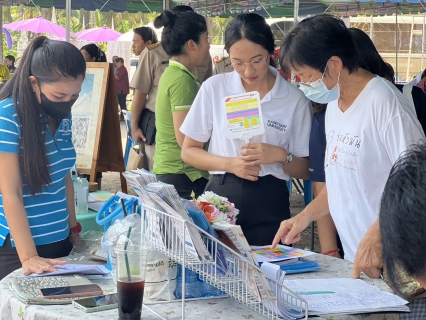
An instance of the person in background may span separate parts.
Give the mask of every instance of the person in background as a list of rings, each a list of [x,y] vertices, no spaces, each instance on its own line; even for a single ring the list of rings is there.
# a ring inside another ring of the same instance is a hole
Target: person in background
[[[326,184],[319,194],[303,211],[293,218],[282,222],[273,242],[273,248],[280,240],[287,244],[299,241],[301,232],[313,221],[330,213],[339,233],[345,252],[345,259],[355,264],[351,276],[357,279],[363,271],[368,277],[379,277],[383,265],[381,257],[382,247],[379,228],[379,208],[381,195],[391,168],[401,153],[408,149],[411,144],[418,143],[426,138],[416,117],[413,106],[393,84],[361,68],[355,47],[350,33],[341,19],[330,15],[318,15],[302,21],[286,35],[281,47],[281,63],[291,68],[301,79],[299,85],[306,97],[318,103],[328,104],[325,119],[327,146],[325,161]]]
[[[158,41],[157,36],[155,32],[152,28],[148,27],[141,27],[133,29],[134,35],[132,41],[132,45],[133,53],[137,56],[139,56],[146,47],[157,43]]]
[[[80,50],[83,55],[86,62],[107,62],[105,53],[96,45],[94,44],[88,44],[83,46]]]
[[[117,71],[116,60],[116,59],[119,57],[115,55],[112,57],[112,61],[114,68],[114,73],[115,75]]]
[[[237,15],[228,25],[225,32],[225,45],[235,72],[213,76],[203,84],[180,130],[185,136],[182,151],[182,158],[184,162],[201,170],[210,170],[211,177],[206,189],[229,199],[240,211],[237,222],[241,227],[250,245],[271,245],[277,226],[281,220],[290,218],[289,193],[286,183],[291,177],[308,179],[308,149],[309,135],[312,118],[310,104],[301,91],[284,80],[279,74],[271,57],[275,49],[275,45],[273,33],[263,17],[254,13]],[[265,133],[251,138],[249,144],[240,139],[228,139],[225,134],[228,129],[224,101],[226,97],[253,91],[259,92]],[[210,140],[208,152],[204,150],[204,144]]]
[[[219,60],[217,61],[213,70],[213,75],[219,74],[223,74],[227,73],[235,71],[234,70],[234,69],[231,62],[229,58],[229,56],[224,56]]]
[[[117,70],[115,74],[116,88],[117,95],[120,108],[120,117],[124,120],[123,116],[121,112],[123,110],[127,110],[126,103],[126,98],[129,93],[129,79],[127,70],[125,66],[124,65],[124,59],[120,57],[119,57],[115,60],[116,62],[116,66]]]
[[[5,63],[8,68],[10,73],[13,74],[16,68],[15,65],[15,57],[12,55],[7,55],[5,58]]]
[[[420,88],[425,94],[426,92],[426,69],[422,72],[420,81],[416,84],[416,87]]]
[[[10,74],[8,67],[6,65],[0,64],[0,82],[9,80],[11,76],[11,72]]]
[[[155,113],[155,104],[157,96],[158,84],[162,74],[169,63],[169,56],[165,51],[161,43],[157,43],[147,46],[145,50],[141,53],[138,66],[129,87],[135,90],[131,113],[131,132],[133,141],[143,144],[146,157],[144,162],[150,171],[154,168],[155,142],[151,145],[145,144],[146,139],[139,127],[139,122],[143,109],[146,108]],[[212,75],[212,64],[210,60],[207,67],[195,68],[193,72],[201,83]],[[177,14],[188,11],[193,12],[191,7],[183,5],[172,7],[171,12]]]
[[[179,129],[188,113],[200,87],[200,83],[192,72],[194,68],[206,65],[210,61],[209,51],[210,47],[205,19],[200,15],[191,11],[180,13],[176,15],[169,11],[163,11],[163,13],[153,21],[156,28],[164,27],[162,37],[163,48],[170,57],[169,65],[165,70],[159,83],[156,104],[156,152],[154,158],[154,167],[152,172],[156,174],[159,181],[173,185],[181,198],[190,199],[193,191],[196,197],[202,194],[208,181],[208,173],[191,166],[182,161],[181,154],[184,136]]]
[[[86,70],[86,64],[83,57],[77,48],[68,42],[54,41],[42,36],[33,40],[25,50],[13,77],[7,82],[0,93],[0,257],[0,279],[22,266],[25,275],[57,270],[52,266],[66,263],[55,258],[67,256],[79,234],[81,227],[77,221],[75,212],[74,193],[70,170],[76,161],[76,154],[72,141],[72,127],[71,108],[80,93]]]

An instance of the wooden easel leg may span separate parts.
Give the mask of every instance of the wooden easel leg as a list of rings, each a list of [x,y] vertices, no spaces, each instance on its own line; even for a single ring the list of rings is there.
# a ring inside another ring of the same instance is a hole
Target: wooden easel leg
[[[121,185],[122,192],[127,194],[127,183],[125,177],[121,174],[123,173],[120,173],[120,177]]]

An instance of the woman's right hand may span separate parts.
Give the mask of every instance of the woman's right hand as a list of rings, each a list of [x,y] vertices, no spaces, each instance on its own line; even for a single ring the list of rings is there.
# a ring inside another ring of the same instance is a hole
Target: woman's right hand
[[[241,178],[252,181],[256,181],[258,180],[258,176],[261,169],[262,168],[258,165],[250,165],[249,161],[244,160],[240,157],[234,157],[231,164],[230,172]]]
[[[33,273],[35,273],[39,274],[45,272],[51,272],[56,271],[58,270],[53,267],[53,265],[62,265],[66,264],[66,261],[55,259],[43,258],[37,255],[31,257],[27,259],[22,263],[22,267],[24,271],[24,275],[29,275]]]

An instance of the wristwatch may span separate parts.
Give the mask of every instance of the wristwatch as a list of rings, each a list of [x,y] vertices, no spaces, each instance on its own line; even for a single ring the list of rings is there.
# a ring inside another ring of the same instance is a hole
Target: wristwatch
[[[285,165],[292,162],[292,154],[288,152],[287,154],[286,161],[284,162],[279,162],[283,165]]]
[[[74,234],[79,233],[82,231],[82,227],[80,223],[78,221],[77,224],[75,227],[71,228],[70,229],[70,234]]]

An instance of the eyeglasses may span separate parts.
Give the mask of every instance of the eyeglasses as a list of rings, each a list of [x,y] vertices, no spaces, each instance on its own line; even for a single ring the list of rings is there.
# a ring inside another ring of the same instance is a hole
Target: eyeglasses
[[[299,82],[298,86],[301,87],[313,88],[314,87],[310,84],[312,84],[313,80],[320,71],[320,69],[321,69],[323,65],[321,65],[321,66],[314,75],[309,82],[310,83]],[[324,77],[325,72],[327,68],[327,64],[326,67],[323,73],[322,72],[322,77]]]
[[[263,58],[256,60],[254,60],[248,63],[240,62],[233,62],[231,63],[235,71],[243,71],[246,69],[246,65],[250,65],[254,70],[258,70],[262,68],[267,62],[267,56],[264,62],[263,59]]]

